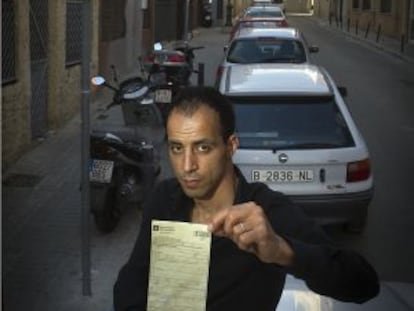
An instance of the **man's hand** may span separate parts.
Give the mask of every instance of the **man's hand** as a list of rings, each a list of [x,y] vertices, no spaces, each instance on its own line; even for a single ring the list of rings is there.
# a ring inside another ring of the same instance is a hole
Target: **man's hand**
[[[249,202],[231,206],[218,212],[213,218],[209,226],[209,230],[216,235],[226,237],[232,240],[242,250],[253,253],[262,261],[268,263],[275,263],[284,266],[288,266],[292,263],[294,255],[293,251],[287,242],[281,237],[275,233],[261,207],[253,202]]]

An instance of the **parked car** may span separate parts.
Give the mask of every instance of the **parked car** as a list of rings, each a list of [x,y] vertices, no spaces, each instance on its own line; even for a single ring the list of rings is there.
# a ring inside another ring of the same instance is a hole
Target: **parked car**
[[[414,309],[414,283],[400,282],[381,281],[380,286],[380,292],[378,296],[362,304],[342,302],[328,297],[317,294],[310,290],[303,281],[292,276],[288,275],[286,279],[286,283],[279,303],[275,311],[387,311],[391,310],[396,311],[409,311]]]
[[[254,28],[242,28],[236,33],[235,38],[231,41],[230,45],[226,45],[224,48],[225,53],[222,61],[217,69],[216,76],[216,81],[219,80],[224,67],[234,64],[265,63],[311,63],[311,58],[309,54],[319,52],[318,46],[308,44],[303,34],[296,28]]]
[[[277,6],[282,9],[282,10],[285,14],[285,0],[253,0],[252,5],[253,6],[265,6],[263,5]]]
[[[275,6],[260,6],[255,7],[248,7],[235,22],[231,30],[230,29],[229,41],[233,38],[238,29],[244,26],[248,26],[253,25],[255,21],[259,22],[265,19],[269,25],[273,25],[275,27],[288,27],[289,25],[286,17],[280,8]]]
[[[240,29],[235,35],[235,37],[227,48],[225,46],[226,54],[225,61],[229,63],[252,63],[257,62],[261,63],[274,62],[307,63],[311,62],[310,54],[318,52],[319,48],[315,45],[308,45],[307,41],[302,33],[296,28],[264,28],[250,27]]]
[[[373,195],[373,176],[368,148],[339,90],[345,95],[346,88],[338,89],[328,72],[322,68],[312,64],[270,64],[233,65],[225,68],[218,84],[219,90],[233,102],[237,120],[237,133],[241,144],[233,159],[250,182],[265,182],[271,188],[285,193],[308,213],[322,223],[344,223],[349,230],[361,231],[365,225],[368,207]]]

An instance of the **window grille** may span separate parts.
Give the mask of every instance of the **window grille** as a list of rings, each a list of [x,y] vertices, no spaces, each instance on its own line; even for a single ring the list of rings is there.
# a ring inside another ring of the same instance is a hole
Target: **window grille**
[[[66,66],[70,66],[78,64],[81,62],[82,38],[82,1],[78,0],[67,0],[66,17]]]
[[[3,0],[2,3],[2,68],[2,85],[8,83],[12,82],[16,80],[16,61],[15,57],[16,53],[15,32],[15,16],[13,0]]]
[[[363,10],[370,10],[371,8],[371,0],[363,0],[362,7]]]
[[[353,0],[352,3],[352,8],[354,9],[358,9],[359,7],[359,0]]]
[[[381,0],[380,7],[380,12],[385,13],[391,13],[392,9],[392,1],[390,0]]]

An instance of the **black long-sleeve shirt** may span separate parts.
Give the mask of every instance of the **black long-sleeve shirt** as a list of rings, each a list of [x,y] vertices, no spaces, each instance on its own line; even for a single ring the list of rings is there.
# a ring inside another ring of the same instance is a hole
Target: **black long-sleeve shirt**
[[[208,280],[207,311],[247,310],[273,311],[279,301],[284,285],[286,272],[304,280],[310,289],[318,293],[340,300],[361,303],[377,295],[379,288],[377,274],[368,262],[356,252],[335,247],[323,231],[284,195],[269,189],[266,185],[258,183],[248,183],[238,171],[239,181],[235,200],[235,204],[251,201],[255,202],[263,208],[276,233],[285,238],[291,246],[295,254],[293,265],[288,268],[261,262],[255,255],[242,251],[229,239],[213,236]],[[151,219],[189,222],[193,203],[183,192],[175,178],[160,183],[145,206],[140,233],[130,258],[120,272],[114,287],[114,306],[116,311],[146,311],[151,235]]]

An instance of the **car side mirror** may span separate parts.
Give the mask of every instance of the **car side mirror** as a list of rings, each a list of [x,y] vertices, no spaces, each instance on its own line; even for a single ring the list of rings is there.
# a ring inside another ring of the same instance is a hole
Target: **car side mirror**
[[[309,47],[309,52],[311,53],[315,53],[319,52],[319,47],[314,45]]]
[[[346,97],[348,95],[347,90],[347,88],[342,86],[338,86],[337,88],[342,97]]]

